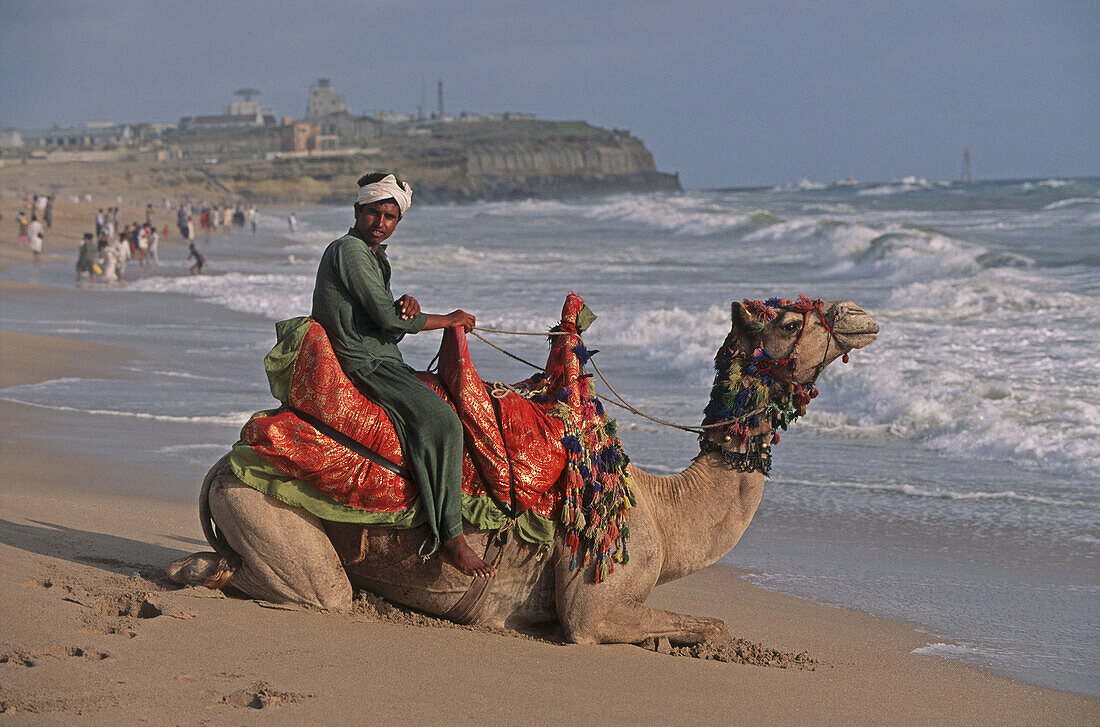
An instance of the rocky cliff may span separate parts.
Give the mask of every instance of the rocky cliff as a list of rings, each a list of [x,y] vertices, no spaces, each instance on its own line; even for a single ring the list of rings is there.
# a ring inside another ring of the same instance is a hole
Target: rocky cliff
[[[305,200],[319,202],[345,202],[350,198],[358,176],[370,169],[389,169],[413,184],[418,200],[429,202],[464,201],[622,192],[679,191],[678,177],[657,171],[652,155],[640,140],[623,131],[609,131],[578,122],[507,121],[440,124],[430,135],[385,137],[369,149],[307,155],[279,155],[272,159],[230,161],[202,168],[232,193],[263,201]]]
[[[232,154],[193,159],[174,158],[170,151],[120,152],[110,159],[73,161],[60,165],[34,159],[4,165],[9,184],[36,168],[21,186],[63,194],[81,193],[98,184],[129,187],[152,196],[213,200],[227,197],[269,204],[314,202],[344,204],[354,197],[355,181],[365,170],[392,170],[413,184],[419,202],[442,202],[680,190],[677,176],[659,172],[643,142],[625,131],[600,129],[583,122],[507,121],[480,121],[437,124],[427,133],[410,136],[381,136],[372,147],[325,152],[268,154],[266,158],[232,158]]]

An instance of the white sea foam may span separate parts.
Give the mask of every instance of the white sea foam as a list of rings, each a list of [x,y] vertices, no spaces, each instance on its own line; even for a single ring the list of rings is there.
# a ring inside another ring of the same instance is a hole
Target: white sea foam
[[[826,481],[813,481],[790,479],[778,480],[780,484],[827,489],[846,489],[893,494],[909,497],[978,502],[993,501],[1006,501],[1020,504],[1046,506],[1083,508],[1097,509],[1095,505],[1081,501],[1048,497],[1017,492],[1013,490],[993,491],[969,491],[938,488],[928,489],[905,483],[881,483]]]
[[[897,290],[892,297],[901,308],[888,308],[877,315],[883,330],[876,345],[860,355],[843,377],[827,370],[821,403],[828,409],[845,412],[839,422],[823,422],[824,426],[861,428],[916,442],[930,448],[963,455],[1017,461],[1052,472],[1091,473],[1094,462],[1100,460],[1100,396],[1093,383],[1100,375],[1100,361],[1077,356],[1079,336],[1088,336],[1088,322],[1100,316],[1096,301],[1070,293],[1044,295],[1032,293],[1021,270],[1001,270],[981,278],[914,283]]]
[[[206,443],[179,445],[168,445],[158,448],[157,452],[187,461],[206,464],[214,461],[229,449],[225,442],[218,443]]]
[[[1043,188],[1056,189],[1072,185],[1074,183],[1070,180],[1052,179],[1035,182],[1024,182],[1021,186],[1022,191],[1031,191],[1037,188]]]
[[[126,370],[137,372],[145,372],[160,377],[168,377],[199,381],[204,381],[229,383],[235,380],[224,377],[213,377],[194,374],[183,371],[157,370],[149,370],[134,366],[126,366]]]
[[[93,408],[84,408],[52,404],[47,404],[6,395],[0,395],[0,399],[37,408],[82,414],[109,416],[162,422],[208,424],[222,426],[240,427],[247,421],[253,412],[241,412],[216,415],[207,415],[189,416],[158,414],[146,412]]]
[[[142,292],[183,294],[193,296],[235,311],[262,315],[274,320],[278,320],[307,314],[311,308],[311,298],[314,276],[303,274],[254,274],[228,273],[224,275],[213,275],[178,277],[147,277],[134,282],[129,289]]]
[[[930,643],[925,646],[913,650],[912,653],[947,658],[961,658],[979,656],[982,652],[978,649],[970,645],[938,642],[940,643]]]
[[[1075,207],[1100,205],[1100,198],[1094,197],[1073,197],[1054,201],[1044,206],[1043,210],[1056,210]]]

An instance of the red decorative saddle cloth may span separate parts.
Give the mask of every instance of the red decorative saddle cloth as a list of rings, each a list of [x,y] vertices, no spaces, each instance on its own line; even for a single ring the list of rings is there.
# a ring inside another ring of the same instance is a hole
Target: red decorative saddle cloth
[[[464,517],[479,529],[513,524],[519,536],[533,543],[550,544],[560,523],[565,529],[574,567],[595,561],[594,580],[602,580],[627,557],[625,517],[633,502],[627,463],[614,421],[607,417],[581,366],[591,357],[579,335],[595,317],[572,292],[565,301],[561,321],[552,331],[551,349],[544,374],[512,387],[487,387],[472,364],[463,330],[446,329],[441,344],[438,375],[417,374],[455,409],[464,429],[462,485]],[[305,507],[324,519],[411,528],[419,493],[416,484],[323,433],[290,409],[298,411],[398,465],[404,464],[399,441],[385,412],[359,392],[343,372],[322,327],[306,317],[277,323],[278,342],[264,360],[272,392],[285,407],[254,415],[243,428],[230,460],[236,475],[247,484],[291,504]]]
[[[470,359],[465,333],[460,329],[446,329],[439,356],[439,376],[421,372],[418,377],[452,405],[464,427],[463,492],[470,496],[488,495],[515,513],[530,511],[542,517],[557,519],[565,488],[556,487],[568,460],[562,440],[566,433],[566,422],[547,413],[579,392],[561,393],[567,380],[575,380],[580,367],[571,346],[555,346],[546,370],[558,373],[543,395],[533,400],[502,388],[491,394]],[[339,503],[370,512],[396,512],[408,509],[419,496],[416,484],[334,441],[289,410],[271,414],[254,417],[243,428],[240,439],[285,476],[304,481]],[[316,418],[396,464],[403,465],[399,441],[384,411],[362,395],[343,373],[321,325],[305,318],[281,323],[282,344],[287,343],[294,361],[280,375],[290,374],[284,402]],[[567,300],[565,315],[574,319],[583,302],[574,296],[574,304]]]

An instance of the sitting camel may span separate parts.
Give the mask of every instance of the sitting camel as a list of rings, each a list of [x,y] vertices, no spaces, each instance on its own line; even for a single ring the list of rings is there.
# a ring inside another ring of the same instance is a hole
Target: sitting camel
[[[716,357],[715,388],[700,438],[701,452],[684,472],[668,477],[654,476],[628,464],[636,504],[628,514],[630,555],[606,581],[594,583],[592,563],[571,569],[571,550],[560,530],[548,550],[514,537],[497,553],[493,533],[467,527],[466,537],[474,549],[482,548],[497,558],[497,575],[491,579],[474,579],[434,559],[422,560],[417,551],[425,536],[424,527],[403,530],[326,522],[303,510],[285,504],[242,483],[225,464],[228,455],[207,474],[199,505],[216,525],[217,532],[203,519],[208,539],[219,553],[197,553],[171,563],[167,570],[169,578],[180,584],[230,586],[260,600],[348,610],[356,588],[418,610],[461,622],[518,628],[558,621],[567,640],[579,643],[636,643],[665,637],[674,645],[729,641],[730,631],[722,620],[663,611],[644,604],[656,585],[691,574],[717,561],[740,540],[761,500],[773,442],[816,393],[815,380],[829,363],[873,342],[879,329],[870,316],[852,301],[811,301],[802,297],[795,303],[784,300],[734,302],[731,329]]]

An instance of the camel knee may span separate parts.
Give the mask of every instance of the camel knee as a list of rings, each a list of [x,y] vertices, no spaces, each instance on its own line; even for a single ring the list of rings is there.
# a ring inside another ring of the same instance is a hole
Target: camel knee
[[[332,610],[350,610],[353,591],[345,571],[319,519],[306,511],[281,503],[231,477],[219,477],[210,489],[209,500],[211,516],[233,550],[243,562],[226,584],[258,599],[279,603],[299,603]]]
[[[593,644],[602,643],[595,624],[585,623],[573,623],[563,620],[562,624],[564,637],[567,642],[579,644]]]

